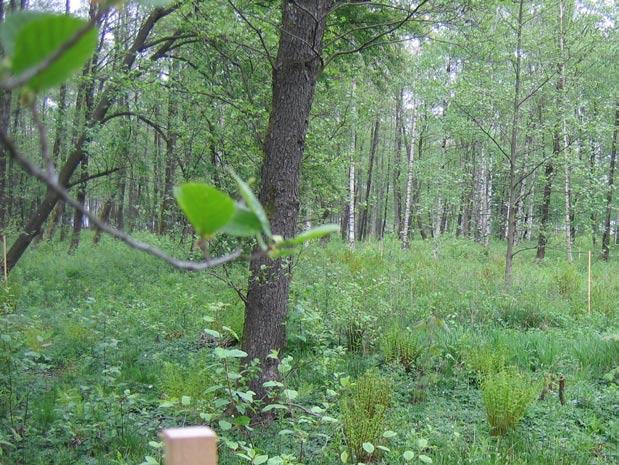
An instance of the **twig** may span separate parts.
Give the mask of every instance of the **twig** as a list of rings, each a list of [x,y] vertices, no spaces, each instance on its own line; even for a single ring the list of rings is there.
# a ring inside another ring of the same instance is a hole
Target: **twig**
[[[88,218],[91,223],[101,230],[123,242],[130,247],[144,252],[163,260],[177,269],[188,271],[199,271],[214,267],[235,260],[241,256],[241,250],[238,249],[231,253],[223,256],[200,262],[181,260],[168,255],[161,250],[149,244],[139,241],[104,222],[100,221],[98,217],[87,210],[82,204],[71,197],[66,189],[53,178],[49,179],[45,172],[20,153],[14,144],[7,136],[3,128],[0,128],[0,141],[7,150],[10,156],[28,173],[42,182],[68,204]],[[5,271],[8,264],[4,264]]]
[[[36,125],[39,136],[39,141],[41,149],[41,153],[47,170],[47,176],[51,179],[56,179],[56,175],[54,165],[49,153],[49,146],[46,127],[42,121],[36,106],[36,102],[34,99],[30,105],[30,109],[32,114],[33,121]]]

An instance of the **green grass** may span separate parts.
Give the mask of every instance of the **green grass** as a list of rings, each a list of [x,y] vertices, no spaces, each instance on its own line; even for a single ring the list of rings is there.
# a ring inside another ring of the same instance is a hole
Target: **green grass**
[[[347,444],[341,428],[341,404],[351,382],[373,368],[394,387],[384,426],[398,435],[382,442],[389,450],[373,455],[380,463],[402,464],[405,449],[431,457],[435,464],[611,464],[619,459],[618,385],[619,343],[619,261],[593,262],[593,313],[587,313],[586,257],[567,265],[560,250],[550,250],[546,262],[535,263],[532,250],[515,257],[513,289],[506,291],[502,285],[504,244],[498,242],[487,249],[465,240],[441,239],[434,259],[431,243],[413,242],[409,251],[402,251],[397,240],[359,244],[353,252],[336,240],[323,247],[314,244],[304,250],[295,267],[290,305],[288,354],[291,368],[284,378],[285,388],[297,392],[296,404],[319,407],[335,421],[321,421],[299,409],[277,415],[274,424],[248,432],[242,427],[222,431],[218,418],[227,413],[213,405],[213,388],[226,377],[206,369],[213,351],[199,342],[206,326],[221,332],[225,326],[242,335],[244,307],[234,291],[208,273],[181,273],[107,238],[99,247],[91,248],[87,237],[75,255],[66,256],[66,244],[42,243],[29,252],[12,275],[10,311],[0,312],[0,464],[140,464],[147,454],[158,458],[161,451],[152,445],[160,428],[206,421],[229,441],[243,442],[263,454],[292,454],[298,463],[337,465]],[[499,438],[491,436],[480,389],[483,377],[510,365],[534,379],[566,378],[566,405],[560,405],[554,386],[543,401],[535,400],[518,426]],[[402,351],[395,328],[408,328],[411,334],[423,334],[422,351],[411,364],[385,363],[389,350]],[[246,267],[241,264],[230,267],[230,279],[242,288],[247,283]],[[187,253],[179,244],[149,237],[145,238],[181,256]],[[221,464],[248,463],[223,446]],[[354,321],[357,340],[352,344],[347,334]],[[177,402],[183,395],[192,400],[187,406]]]

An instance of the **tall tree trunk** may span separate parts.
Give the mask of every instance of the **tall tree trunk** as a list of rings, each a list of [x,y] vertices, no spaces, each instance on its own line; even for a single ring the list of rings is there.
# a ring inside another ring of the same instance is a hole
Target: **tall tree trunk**
[[[541,210],[536,257],[537,260],[543,260],[545,257],[548,233],[548,226],[550,210],[550,203],[552,191],[552,183],[554,175],[554,161],[552,157],[545,163],[544,180],[544,186]],[[553,145],[554,156],[560,151],[559,144],[558,135],[555,134]]]
[[[327,11],[331,4],[331,0],[300,0],[292,3],[284,0],[282,4],[282,19],[278,51],[272,74],[272,102],[264,149],[265,157],[261,175],[261,185],[259,197],[270,219],[273,233],[290,239],[295,233],[299,209],[299,181],[307,128],[317,80],[321,70],[321,62],[316,53],[321,51]],[[243,349],[248,355],[247,360],[260,360],[262,374],[250,384],[258,398],[265,398],[266,392],[264,382],[278,377],[278,359],[269,356],[274,352],[280,353],[286,342],[286,323],[291,269],[287,260],[261,256],[251,259],[243,338]]]
[[[508,211],[507,220],[507,248],[505,258],[505,285],[510,288],[512,284],[512,272],[513,250],[516,233],[516,203],[518,192],[518,183],[516,170],[518,154],[518,133],[520,118],[521,65],[522,59],[523,4],[525,0],[520,0],[518,10],[518,22],[516,28],[517,39],[515,68],[514,92],[512,114],[509,166]]]
[[[8,221],[7,197],[6,192],[7,188],[6,184],[7,170],[7,158],[4,147],[0,146],[0,235],[4,234]],[[0,124],[8,134],[9,131],[11,104],[11,92],[6,90],[0,89]],[[4,0],[0,0],[0,24],[4,23],[5,9],[5,4]],[[4,52],[0,45],[0,57],[4,56]]]
[[[162,194],[162,199],[160,212],[158,232],[161,236],[166,233],[172,224],[169,212],[173,204],[173,187],[175,182],[176,160],[176,156],[175,152],[177,136],[177,120],[178,107],[177,100],[174,89],[170,88],[168,98],[168,116],[165,162],[164,186]],[[173,64],[177,62],[173,59],[171,72],[174,74],[177,67]]]
[[[409,248],[409,231],[412,206],[411,206],[413,182],[414,157],[417,116],[415,107],[413,106],[412,112],[413,110],[410,133],[410,140],[407,144],[407,163],[407,179],[405,195],[404,220],[400,234],[403,248]]]
[[[402,205],[400,183],[401,159],[403,128],[403,101],[404,90],[402,87],[396,97],[395,131],[395,147],[393,173],[393,183],[394,211],[394,233],[398,233],[401,229],[402,215]]]
[[[349,160],[349,173],[348,177],[349,185],[348,193],[349,197],[348,201],[347,218],[347,233],[348,231],[347,240],[350,247],[354,246],[355,240],[355,207],[356,189],[355,156],[357,135],[355,126],[356,122],[355,101],[354,103],[356,82],[353,79],[352,86],[352,123],[351,144]]]
[[[565,50],[565,37],[564,33],[565,27],[565,5],[564,0],[559,0],[559,48],[560,56],[558,68],[560,86],[558,90],[560,91],[559,99],[560,103],[562,140],[565,161],[564,168],[565,179],[564,186],[565,214],[565,226],[566,248],[567,260],[572,263],[573,257],[572,216],[573,216],[572,205],[571,178],[571,161],[568,156],[569,151],[567,146],[569,146],[565,114],[566,108],[565,85],[566,81],[565,62],[566,57]]]
[[[613,196],[615,168],[618,138],[619,124],[619,100],[617,103],[615,114],[615,123],[613,133],[613,137],[610,158],[608,176],[608,181],[606,199],[606,207],[604,229],[602,240],[602,252],[601,257],[604,261],[609,259],[609,247],[611,231],[611,220]],[[617,227],[619,231],[619,222],[618,220]]]
[[[106,200],[103,206],[99,217],[100,221],[104,223],[108,223],[111,214],[113,203],[113,195]],[[95,227],[95,234],[93,238],[93,245],[98,245],[102,236],[102,230]]]
[[[379,125],[379,120],[377,117],[372,132],[372,139],[368,163],[368,173],[365,194],[365,199],[362,205],[361,219],[360,224],[359,239],[364,240],[368,234],[368,217],[369,205],[371,194],[373,170],[374,168],[374,162],[378,145]]]

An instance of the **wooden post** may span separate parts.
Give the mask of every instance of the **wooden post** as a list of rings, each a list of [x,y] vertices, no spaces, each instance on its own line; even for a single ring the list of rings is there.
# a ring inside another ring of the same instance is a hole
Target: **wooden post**
[[[588,255],[588,312],[591,313],[592,309],[591,295],[592,279],[592,255],[591,250],[589,250]]]
[[[6,237],[7,236],[3,235],[3,263],[4,281],[6,286],[8,283],[7,256],[7,252]]]
[[[165,465],[217,465],[217,436],[212,430],[206,427],[197,426],[195,427],[177,428],[164,430],[161,435],[165,443]]]

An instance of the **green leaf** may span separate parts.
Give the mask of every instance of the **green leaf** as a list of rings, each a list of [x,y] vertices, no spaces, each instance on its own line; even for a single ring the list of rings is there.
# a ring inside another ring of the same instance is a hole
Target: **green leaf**
[[[346,464],[348,462],[348,458],[349,456],[347,451],[343,451],[340,455],[340,459],[342,463]]]
[[[14,74],[18,75],[40,63],[57,50],[77,33],[81,29],[87,25],[87,21],[72,16],[51,14],[44,14],[25,20],[21,19],[21,26],[14,37],[14,47],[11,59],[11,70]],[[80,38],[77,43],[64,52],[55,62],[28,81],[25,85],[36,92],[62,83],[75,71],[81,68],[92,55],[96,47],[98,34],[97,29],[93,27]],[[9,34],[9,48],[11,44],[10,32]]]
[[[275,456],[273,457],[272,457],[268,460],[267,465],[283,465],[284,461],[281,456]]]
[[[226,349],[219,347],[214,348],[214,353],[219,359],[234,358],[243,358],[247,357],[247,353],[241,350],[237,349]]]
[[[428,440],[424,438],[419,438],[418,440],[417,438],[416,444],[419,449],[425,449],[428,445]]]
[[[410,450],[406,450],[403,454],[403,457],[405,461],[411,461],[414,457],[415,456],[414,452]]]
[[[219,427],[224,431],[230,430],[232,428],[232,424],[230,422],[223,420],[221,420],[217,423],[219,423]]]
[[[189,396],[183,395],[181,399],[181,404],[184,406],[189,406],[191,402],[191,398]]]
[[[429,456],[425,455],[419,455],[418,457],[421,462],[428,464],[432,464],[433,462],[431,458]]]
[[[232,171],[229,171],[237,183],[241,197],[243,198],[247,206],[256,216],[261,224],[263,233],[269,238],[271,238],[272,234],[269,221],[261,204],[255,196],[247,184]]]
[[[23,11],[14,13],[7,16],[2,24],[0,24],[0,44],[6,55],[12,57],[14,53],[16,37],[21,29],[29,22],[43,16],[44,14],[40,12],[28,11]]]
[[[373,444],[369,442],[364,442],[362,445],[363,449],[369,454],[371,454],[374,452],[375,448]]]
[[[229,222],[222,228],[222,232],[235,236],[248,237],[254,236],[258,234],[262,231],[262,225],[256,214],[244,206],[237,204],[235,212]]]
[[[313,228],[300,234],[293,238],[286,240],[282,241],[278,246],[285,247],[290,247],[301,244],[308,241],[320,238],[327,235],[340,231],[340,226],[335,224],[328,224]]]
[[[386,438],[392,438],[398,435],[397,434],[397,433],[393,431],[386,431],[383,433],[383,437]]]
[[[235,210],[235,205],[232,199],[225,193],[205,183],[185,183],[175,189],[175,196],[179,205],[199,235],[208,238],[222,228],[230,221],[234,214]]]

